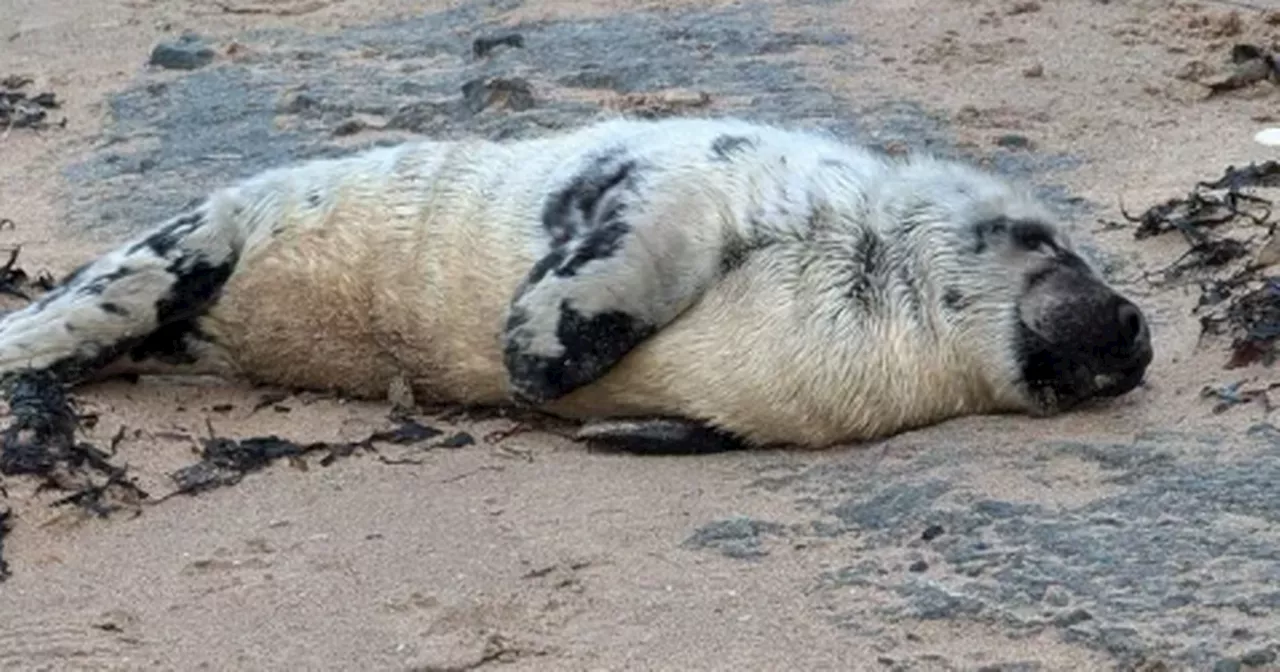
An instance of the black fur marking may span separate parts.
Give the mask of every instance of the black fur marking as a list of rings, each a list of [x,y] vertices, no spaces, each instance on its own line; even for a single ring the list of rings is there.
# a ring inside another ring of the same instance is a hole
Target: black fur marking
[[[1009,232],[1014,243],[1022,249],[1028,251],[1044,250],[1058,252],[1059,248],[1054,240],[1053,231],[1045,223],[1029,220],[1014,220],[1009,223]]]
[[[530,287],[539,282],[551,271],[559,266],[565,261],[566,253],[563,247],[554,248],[534,265],[529,274],[526,282],[525,287]]]
[[[720,268],[721,275],[726,275],[740,267],[745,263],[750,254],[755,248],[743,241],[734,241],[725,245],[721,251]]]
[[[91,378],[94,374],[128,351],[128,349],[141,339],[131,339],[108,347],[96,342],[82,344],[80,351],[56,361],[43,369],[68,385],[73,385]]]
[[[748,449],[748,444],[736,435],[696,421],[678,418],[654,418],[652,419],[629,420],[586,426],[579,436],[580,440],[599,447],[632,454],[655,455],[695,455],[744,450]]]
[[[207,336],[199,329],[194,319],[188,319],[164,325],[144,338],[141,342],[129,349],[129,355],[134,362],[150,358],[169,364],[194,364],[198,358],[188,349],[190,339],[208,340]]]
[[[918,321],[922,319],[923,311],[924,297],[916,278],[909,270],[907,265],[897,265],[896,272],[899,281],[905,289],[908,300],[907,308]]]
[[[1035,288],[1050,278],[1057,272],[1056,268],[1050,265],[1047,265],[1040,268],[1028,275],[1025,282],[1024,291],[1033,289]]]
[[[1002,215],[978,222],[974,225],[975,243],[974,252],[979,254],[988,249],[994,238],[1005,237],[1020,250],[1049,252],[1058,255],[1071,254],[1059,247],[1054,237],[1054,231],[1049,225],[1037,220],[1015,219]]]
[[[971,305],[972,298],[966,296],[958,289],[954,287],[949,287],[944,290],[943,297],[943,304],[948,310],[959,312]]]
[[[713,160],[722,161],[728,161],[732,159],[732,155],[751,149],[755,147],[755,142],[750,138],[742,136],[726,135],[721,135],[714,140],[711,146]]]
[[[156,320],[159,325],[164,325],[196,316],[204,312],[210,304],[214,302],[234,269],[237,255],[233,255],[223,264],[211,264],[202,259],[179,258],[167,270],[175,276],[175,281],[168,294],[156,301]]]
[[[1055,257],[1056,261],[1068,267],[1093,276],[1093,270],[1080,256],[1070,251],[1064,250],[1060,250]]]
[[[1089,398],[1118,396],[1140,384],[1153,357],[1149,334],[1140,322],[1136,331],[1132,327],[1134,319],[1143,320],[1139,310],[1087,270],[1060,263],[1048,263],[1027,278],[1028,291],[1048,292],[1068,299],[1040,308],[1041,312],[1033,316],[1022,315],[1018,327],[1019,360],[1025,382],[1046,410],[1062,412]],[[1029,318],[1042,327],[1036,330],[1028,322]],[[1111,381],[1098,381],[1100,375],[1110,376]]]
[[[66,294],[70,289],[71,284],[80,278],[93,263],[89,262],[80,265],[69,273],[61,280],[57,286],[43,294],[35,303],[35,308],[37,311],[42,310],[54,301]]]
[[[98,296],[104,293],[111,284],[117,281],[133,274],[135,270],[126,266],[122,266],[116,270],[94,279],[80,287],[76,292],[83,296]]]
[[[633,160],[621,161],[622,150],[615,150],[598,157],[566,186],[548,199],[543,210],[542,223],[555,245],[566,243],[578,234],[574,214],[589,225],[602,218],[610,219],[621,215],[621,204],[611,204],[604,213],[597,213],[611,190],[621,185],[630,186],[633,182],[637,162]]]
[[[857,301],[864,310],[871,310],[875,304],[871,295],[876,284],[876,276],[886,268],[887,260],[887,249],[880,237],[874,233],[866,232],[853,242],[849,255],[849,265],[847,269],[845,294],[846,300]]]
[[[505,362],[517,400],[535,404],[555,399],[599,378],[641,341],[656,332],[655,327],[620,311],[611,311],[588,317],[569,306],[568,300],[561,303],[560,317],[556,335],[565,352],[558,357],[525,354],[516,339],[509,339],[504,352]],[[525,316],[513,313],[507,325],[520,323]]]
[[[128,310],[118,304],[111,302],[105,302],[100,305],[100,308],[105,312],[114,315],[123,316],[127,316],[130,314]]]
[[[855,244],[855,257],[861,265],[861,272],[869,277],[879,273],[886,266],[886,247],[880,237],[876,233],[867,232],[862,234]]]
[[[529,275],[526,287],[535,284],[553,270],[558,277],[574,277],[588,262],[616,255],[631,227],[623,219],[628,204],[614,190],[634,188],[637,161],[623,160],[624,154],[620,149],[598,157],[566,186],[548,199],[543,210],[542,223],[551,238],[552,250],[535,264]]]
[[[180,216],[129,249],[128,254],[132,255],[144,248],[149,248],[159,256],[164,257],[177,246],[180,241],[202,226],[205,222],[204,213],[198,211]]]
[[[993,237],[1002,236],[1007,233],[1009,226],[1009,219],[1004,216],[998,216],[993,218],[982,220],[973,225],[975,238],[974,253],[981,254],[987,250]]]
[[[631,231],[631,227],[619,218],[604,223],[599,227],[586,234],[585,238],[565,264],[556,269],[555,274],[560,277],[568,277],[576,275],[583,266],[594,260],[612,257],[621,248],[624,237]]]
[[[156,321],[160,326],[154,331],[142,337],[124,339],[111,343],[86,342],[79,351],[53,363],[47,369],[69,383],[91,378],[97,371],[124,355],[133,354],[135,361],[150,356],[169,363],[192,363],[196,360],[186,347],[190,337],[202,337],[193,320],[205,312],[216,299],[233,270],[237,259],[233,253],[225,264],[210,264],[202,259],[180,258],[171,263],[167,270],[176,277],[168,293],[156,301]],[[111,303],[105,302],[101,307],[109,312]]]
[[[1088,356],[1081,358],[1074,348],[1056,347],[1020,322],[1019,327],[1019,356],[1023,378],[1029,389],[1048,408],[1061,412],[1075,407],[1093,395],[1093,373],[1086,362]]]

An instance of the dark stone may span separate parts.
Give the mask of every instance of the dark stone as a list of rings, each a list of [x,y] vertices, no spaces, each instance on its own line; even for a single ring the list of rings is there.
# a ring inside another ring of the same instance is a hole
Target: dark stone
[[[1259,667],[1264,665],[1268,665],[1276,661],[1277,655],[1273,649],[1261,649],[1250,652],[1240,657],[1241,664],[1251,667]]]
[[[1084,609],[1076,609],[1065,614],[1060,615],[1054,619],[1054,624],[1060,627],[1066,628],[1093,619],[1092,614]]]
[[[921,535],[921,539],[926,542],[931,541],[939,537],[945,533],[944,527],[936,524],[928,526]]]
[[[1029,149],[1032,145],[1030,139],[1025,136],[1014,134],[1005,134],[996,138],[995,143],[998,146],[1013,149]]]
[[[435,447],[454,449],[470,446],[475,444],[475,439],[469,433],[463,432],[459,432],[450,436],[438,443]]]
[[[479,58],[484,58],[500,46],[507,46],[513,48],[524,48],[524,36],[518,33],[508,33],[500,35],[478,37],[473,41],[472,50],[474,57]]]
[[[149,64],[155,66],[167,69],[186,70],[194,70],[205,66],[213,61],[215,54],[214,50],[199,36],[192,33],[185,33],[176,41],[160,43],[154,47],[150,56]]]
[[[532,108],[535,103],[532,87],[528,81],[521,78],[505,78],[496,77],[469,80],[462,85],[463,98],[468,109],[473,115],[491,107],[503,108],[518,112]]]

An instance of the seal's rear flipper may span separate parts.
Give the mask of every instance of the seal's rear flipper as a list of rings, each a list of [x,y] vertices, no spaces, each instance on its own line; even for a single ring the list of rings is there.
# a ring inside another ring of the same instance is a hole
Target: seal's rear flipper
[[[731,434],[692,420],[673,418],[640,418],[636,419],[620,419],[592,422],[585,425],[577,432],[576,439],[609,449],[636,454],[661,455],[680,455],[707,454],[748,449],[746,442]]]

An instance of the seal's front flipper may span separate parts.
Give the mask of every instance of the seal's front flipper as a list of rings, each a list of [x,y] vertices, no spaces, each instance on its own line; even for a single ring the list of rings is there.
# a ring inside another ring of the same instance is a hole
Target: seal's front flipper
[[[682,455],[707,454],[748,449],[747,443],[734,435],[696,421],[676,418],[640,418],[636,419],[620,419],[591,422],[583,426],[576,435],[577,440],[587,442],[605,448],[628,453],[654,455]]]

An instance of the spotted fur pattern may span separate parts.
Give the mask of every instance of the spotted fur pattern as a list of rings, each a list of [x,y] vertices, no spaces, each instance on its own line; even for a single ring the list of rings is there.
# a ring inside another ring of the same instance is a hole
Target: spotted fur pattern
[[[421,141],[273,170],[212,193],[202,204],[133,238],[78,270],[41,300],[0,320],[0,374],[34,366],[81,381],[118,370],[215,373],[277,384],[380,397],[394,379],[407,379],[419,400],[500,405],[516,400],[567,417],[616,422],[595,437],[647,437],[649,444],[714,440],[718,445],[784,443],[816,445],[871,438],[969,413],[1050,410],[1024,378],[1022,303],[1030,276],[1079,259],[1041,204],[1016,185],[966,166],[925,157],[893,159],[820,135],[728,119],[613,120],[520,143]],[[1072,296],[1042,296],[1034,304],[1059,306]]]

